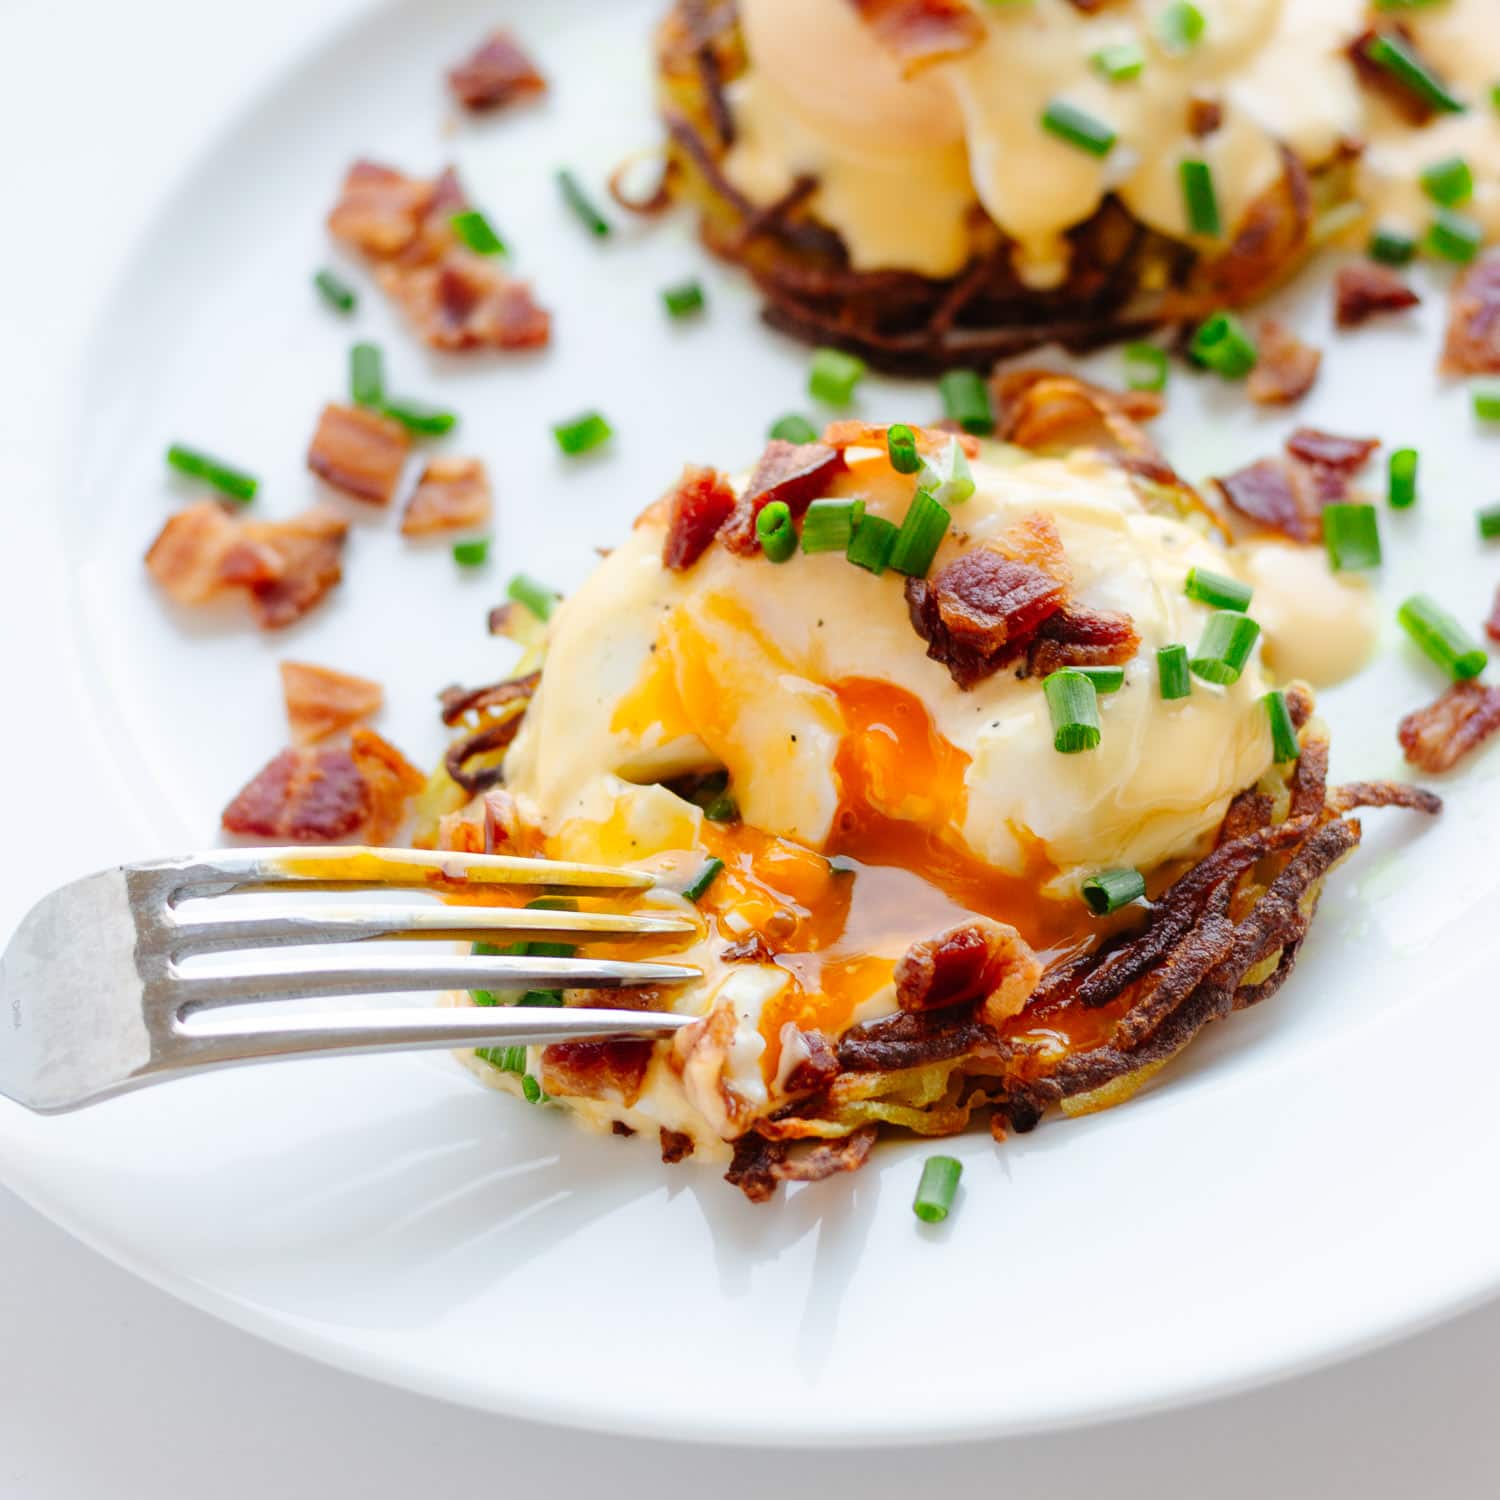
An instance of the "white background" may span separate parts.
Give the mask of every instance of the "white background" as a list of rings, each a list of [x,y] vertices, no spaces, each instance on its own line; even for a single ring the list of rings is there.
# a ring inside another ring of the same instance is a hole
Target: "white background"
[[[29,1500],[179,1495],[395,1497],[472,1485],[579,1493],[590,1482],[614,1495],[801,1495],[859,1490],[870,1497],[1002,1486],[1012,1494],[1148,1496],[1474,1496],[1485,1491],[1500,1451],[1492,1407],[1500,1308],[1491,1308],[1394,1350],[1256,1395],[1120,1427],[999,1445],[873,1456],[730,1454],[552,1433],[440,1406],[323,1370],[222,1327],[128,1278],[0,1194],[0,1496]],[[58,397],[69,353],[113,261],[179,163],[255,83],[354,0],[259,0],[253,7],[145,0],[133,5],[0,0],[0,202],[5,203],[0,262],[0,476],[12,566],[54,571],[58,558],[29,544],[27,488],[65,441]],[[44,704],[50,658],[0,598],[0,634],[11,712]],[[1025,1380],[1024,1360],[976,1356],[976,1379]],[[64,853],[27,849],[35,889],[71,866]],[[57,746],[51,773],[66,778],[69,748]]]

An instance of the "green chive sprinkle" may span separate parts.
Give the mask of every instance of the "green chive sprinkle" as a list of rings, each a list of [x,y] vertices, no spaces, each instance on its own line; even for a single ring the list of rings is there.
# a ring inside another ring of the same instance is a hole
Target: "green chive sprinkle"
[[[810,369],[808,387],[810,396],[824,404],[837,407],[847,405],[852,399],[855,389],[866,373],[867,367],[862,359],[837,349],[821,348],[815,352]]]
[[[1398,609],[1398,620],[1417,645],[1455,680],[1473,679],[1483,671],[1488,661],[1487,653],[1468,633],[1457,619],[1426,595],[1416,595],[1407,599]]]
[[[1474,180],[1469,164],[1462,158],[1454,156],[1432,164],[1421,173],[1421,183],[1427,195],[1437,203],[1447,206],[1456,206],[1469,200],[1473,196]]]
[[[1481,538],[1485,540],[1492,540],[1500,536],[1500,505],[1483,508],[1477,514],[1477,525]]]
[[[351,398],[356,405],[367,407],[379,407],[384,399],[383,355],[380,347],[372,343],[360,342],[351,346],[349,360]]]
[[[1375,9],[1379,11],[1404,11],[1430,8],[1437,5],[1447,4],[1447,0],[1374,0]]]
[[[1113,83],[1121,83],[1137,79],[1143,71],[1146,59],[1144,50],[1139,43],[1131,41],[1116,44],[1099,49],[1091,55],[1090,62],[1096,73]]]
[[[503,954],[524,954],[526,947],[524,943],[505,948],[486,942],[474,942],[470,950],[471,956],[499,956]],[[495,992],[483,989],[469,990],[470,998],[476,1006],[493,1007],[501,1004]],[[484,1056],[491,1053],[492,1049],[482,1049],[479,1055]]]
[[[507,598],[528,610],[540,621],[547,622],[560,598],[557,593],[524,574],[516,574],[507,585]]]
[[[1207,621],[1196,652],[1189,661],[1192,672],[1204,680],[1219,685],[1227,686],[1237,682],[1260,634],[1260,625],[1247,615],[1236,611],[1221,610],[1212,614]]]
[[[558,170],[556,179],[565,202],[586,229],[596,238],[607,238],[611,232],[611,225],[599,212],[572,171],[567,169]]]
[[[1124,346],[1124,377],[1128,389],[1160,393],[1167,385],[1169,370],[1168,354],[1156,345],[1145,342],[1132,342]]]
[[[527,1048],[520,1046],[511,1046],[503,1049],[500,1065],[503,1071],[519,1075],[525,1075],[528,1066]]]
[[[522,1092],[527,1101],[534,1104],[541,1102],[543,1096],[540,1085],[534,1076],[528,1073],[521,1078]]]
[[[756,519],[756,533],[763,553],[771,562],[782,563],[790,559],[797,549],[797,535],[789,507],[784,501],[771,501],[761,509]]]
[[[711,800],[704,808],[704,816],[709,820],[716,823],[732,823],[740,821],[740,810],[736,799],[730,794],[726,792]]]
[[[1476,386],[1472,392],[1472,405],[1474,414],[1477,419],[1484,422],[1500,422],[1500,386],[1492,385]]]
[[[694,902],[700,901],[725,867],[723,860],[717,857],[710,857],[690,884],[682,892],[683,897]]]
[[[436,436],[445,434],[456,426],[458,419],[456,413],[411,399],[397,397],[385,401],[380,408],[384,414],[399,422],[409,430],[418,434]]]
[[[705,294],[700,281],[691,280],[672,287],[665,288],[661,295],[669,315],[674,319],[683,319],[702,313],[706,304]]]
[[[954,1201],[962,1172],[962,1163],[949,1156],[935,1155],[926,1159],[913,1203],[913,1212],[925,1223],[940,1223],[947,1218]]]
[[[907,576],[921,578],[927,575],[951,520],[950,511],[927,491],[917,490],[900,527],[889,557],[889,567]]]
[[[599,447],[612,437],[613,431],[606,419],[597,412],[587,412],[570,421],[553,425],[552,431],[559,447],[564,454],[571,456],[582,455]]]
[[[1484,234],[1482,226],[1474,219],[1446,208],[1439,210],[1427,232],[1425,243],[1428,250],[1441,258],[1460,264],[1467,264],[1475,258],[1483,244]]]
[[[1041,125],[1056,137],[1092,155],[1102,158],[1108,154],[1117,140],[1117,133],[1113,127],[1063,99],[1053,99],[1046,107],[1041,118]]]
[[[946,416],[960,424],[964,431],[975,436],[988,436],[995,431],[995,418],[988,385],[984,378],[974,371],[960,369],[947,372],[939,379],[939,389]]]
[[[1107,916],[1144,897],[1147,885],[1142,874],[1134,868],[1118,868],[1101,872],[1085,880],[1081,886],[1081,895],[1093,916]]]
[[[1125,675],[1124,666],[1112,665],[1082,666],[1069,668],[1087,677],[1093,684],[1097,694],[1106,694],[1118,691],[1123,687]]]
[[[1366,250],[1371,259],[1384,264],[1397,267],[1407,265],[1414,259],[1418,248],[1416,239],[1399,228],[1381,225],[1374,230]]]
[[[1188,158],[1179,164],[1179,175],[1189,231],[1196,235],[1217,239],[1222,233],[1221,215],[1212,170],[1206,161]]]
[[[1065,669],[1053,673],[1043,680],[1043,688],[1054,732],[1054,748],[1061,753],[1070,754],[1096,749],[1102,736],[1098,713],[1096,689],[1089,677],[1074,669]]]
[[[1180,644],[1172,644],[1158,649],[1157,656],[1159,687],[1163,700],[1172,701],[1188,697],[1191,693],[1191,681],[1187,646]]]
[[[1500,113],[1500,83],[1496,83],[1491,85],[1489,96],[1492,108]]]
[[[455,213],[450,220],[451,227],[456,235],[469,250],[481,255],[503,255],[507,253],[506,245],[481,211],[471,209]]]
[[[1247,611],[1253,595],[1252,588],[1238,579],[1206,569],[1193,567],[1186,576],[1184,590],[1188,597],[1218,609],[1242,611]]]
[[[488,538],[480,538],[455,542],[452,549],[454,561],[461,566],[476,567],[483,565],[488,560],[489,542]]]
[[[955,437],[936,455],[925,455],[922,460],[918,481],[919,487],[932,493],[940,503],[950,506],[965,502],[974,494],[976,486],[968,460],[961,445]]]
[[[1157,25],[1158,38],[1167,50],[1174,53],[1186,52],[1202,39],[1206,29],[1206,20],[1201,10],[1187,0],[1174,0],[1160,15]]]
[[[322,268],[313,277],[314,285],[328,305],[339,312],[348,314],[357,308],[357,295],[353,288],[331,269]]]
[[[888,564],[898,536],[898,528],[889,520],[865,513],[858,521],[846,550],[846,555],[849,561],[877,575],[882,574]]]
[[[1401,509],[1409,508],[1414,505],[1417,497],[1417,479],[1419,455],[1416,449],[1405,448],[1393,451],[1388,462],[1388,501],[1392,508]]]
[[[1354,571],[1380,567],[1382,559],[1377,513],[1374,505],[1342,502],[1326,505],[1323,510],[1324,537],[1330,564],[1335,571]]]
[[[187,476],[205,481],[221,493],[242,503],[250,502],[257,493],[259,481],[256,477],[242,470],[237,469],[206,453],[180,444],[172,444],[166,451],[166,460],[169,466]]]
[[[1241,321],[1231,313],[1221,312],[1211,316],[1196,330],[1189,347],[1189,353],[1194,361],[1228,379],[1241,379],[1253,369],[1258,359],[1257,347]]]
[[[1297,760],[1301,754],[1301,747],[1284,691],[1277,689],[1266,693],[1262,700],[1266,708],[1272,739],[1274,760],[1277,764]]]
[[[921,459],[917,449],[915,436],[911,428],[904,424],[894,424],[888,430],[888,455],[892,468],[901,474],[915,474],[921,467]]]
[[[864,500],[820,499],[812,502],[804,516],[801,534],[801,546],[804,553],[846,552],[855,529],[864,512]]]
[[[777,420],[769,429],[768,436],[774,440],[781,440],[797,444],[803,444],[816,441],[819,435],[817,430],[809,420],[797,414],[789,414]]]
[[[1398,35],[1383,33],[1373,38],[1364,49],[1369,61],[1382,68],[1437,112],[1462,113],[1466,107],[1427,66]]]

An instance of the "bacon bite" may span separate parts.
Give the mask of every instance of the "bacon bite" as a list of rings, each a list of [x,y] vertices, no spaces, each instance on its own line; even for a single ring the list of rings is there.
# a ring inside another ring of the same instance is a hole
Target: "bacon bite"
[[[1337,274],[1335,286],[1335,313],[1337,326],[1347,329],[1358,327],[1380,314],[1403,311],[1420,304],[1420,298],[1393,269],[1370,261],[1360,261],[1341,268]]]
[[[1500,250],[1491,249],[1462,274],[1454,288],[1441,368],[1452,375],[1500,373]]]
[[[476,113],[500,110],[518,102],[539,97],[547,91],[546,80],[512,34],[502,28],[488,36],[467,59],[450,69],[446,77],[451,91],[461,107]]]
[[[1354,479],[1380,444],[1377,439],[1351,438],[1310,428],[1299,428],[1287,439],[1285,457],[1262,460],[1212,482],[1229,506],[1247,519],[1303,544],[1315,543],[1322,538],[1322,512],[1324,505],[1348,498]]]
[[[1247,391],[1252,401],[1262,405],[1289,405],[1305,396],[1316,382],[1320,369],[1322,356],[1320,351],[1300,339],[1282,324],[1268,319],[1261,321],[1259,333],[1259,358],[1247,381]]]
[[[1398,725],[1398,738],[1407,761],[1432,775],[1448,771],[1500,729],[1500,689],[1472,680],[1455,682],[1432,704],[1407,714]]]
[[[485,466],[479,459],[440,457],[428,462],[404,511],[400,529],[404,536],[421,537],[450,532],[481,529],[489,525],[492,513],[492,495]]]
[[[688,569],[702,556],[734,509],[737,500],[726,478],[713,468],[687,465],[677,485],[667,497],[670,507],[667,533],[663,546],[663,565],[670,570],[681,571]]]
[[[880,42],[901,64],[907,77],[935,64],[955,58],[981,46],[986,35],[981,19],[963,0],[849,0]]]
[[[787,504],[794,516],[800,516],[813,500],[827,493],[830,482],[847,467],[841,451],[819,442],[798,445],[779,439],[770,440],[755,468],[744,493],[718,535],[721,542],[733,552],[748,556],[757,552],[756,521],[762,508],[776,500]]]
[[[331,403],[325,406],[307,454],[307,467],[322,480],[352,498],[374,505],[388,506],[394,498],[412,442],[406,428],[393,419],[361,407],[346,407]]]
[[[382,708],[384,696],[381,685],[369,679],[307,663],[285,661],[279,664],[287,719],[294,744],[304,746],[323,740],[375,715]]]

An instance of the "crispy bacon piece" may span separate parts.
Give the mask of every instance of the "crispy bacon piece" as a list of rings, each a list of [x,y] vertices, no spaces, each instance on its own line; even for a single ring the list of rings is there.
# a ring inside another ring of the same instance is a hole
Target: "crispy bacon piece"
[[[262,629],[281,629],[305,617],[342,579],[341,559],[349,524],[324,507],[315,507],[284,522],[245,522],[245,540],[251,547],[264,547],[277,557],[276,575],[250,583],[251,609]]]
[[[1094,610],[1068,603],[1047,619],[1038,629],[1029,651],[1028,670],[1030,675],[1043,677],[1067,667],[1121,665],[1133,659],[1139,650],[1140,637],[1129,614]]]
[[[434,185],[372,161],[358,160],[349,168],[338,199],[328,217],[327,226],[334,237],[374,260],[392,259],[408,250],[415,242],[433,202]]]
[[[693,1155],[696,1146],[691,1135],[661,1127],[659,1133],[661,1159],[664,1164],[677,1164]]]
[[[852,419],[834,421],[826,426],[822,439],[827,446],[843,451],[854,446],[889,450],[889,426],[872,424]],[[918,452],[935,454],[945,450],[956,436],[963,451],[968,458],[977,457],[981,449],[978,439],[960,430],[954,431],[934,425],[911,427]]]
[[[762,508],[773,501],[786,502],[795,517],[801,515],[813,499],[825,494],[832,479],[846,468],[842,452],[830,446],[817,442],[800,445],[772,438],[758,462],[745,491],[719,533],[720,542],[739,555],[754,555],[759,549],[754,525]]]
[[[380,684],[369,679],[308,663],[282,661],[280,669],[286,713],[294,745],[307,746],[349,728],[377,713],[383,705],[383,690]]]
[[[737,500],[726,478],[713,468],[687,464],[675,489],[671,492],[667,534],[663,546],[663,566],[681,572],[691,567],[702,555],[734,509]]]
[[[1500,591],[1497,591],[1491,610],[1485,622],[1485,633],[1491,640],[1500,643]]]
[[[1041,624],[1063,606],[1064,586],[1059,580],[1038,568],[1012,561],[983,546],[964,554],[927,580],[913,578],[905,585],[908,610],[915,632],[928,643],[927,657],[945,665],[958,686],[967,690],[1017,657]]]
[[[148,550],[145,561],[151,576],[169,597],[179,604],[194,605],[208,602],[242,578],[275,576],[276,560],[267,553],[248,552],[231,560],[231,554],[242,542],[243,526],[215,501],[202,501],[170,516]]]
[[[1423,125],[1434,117],[1436,110],[1424,94],[1406,84],[1370,56],[1370,48],[1379,36],[1386,34],[1399,39],[1409,51],[1416,53],[1415,40],[1409,28],[1399,23],[1389,28],[1369,28],[1359,34],[1349,45],[1347,52],[1363,85],[1386,99],[1413,125]]]
[[[1233,509],[1253,521],[1282,533],[1294,541],[1311,544],[1319,540],[1322,533],[1321,502],[1315,491],[1311,476],[1304,467],[1284,459],[1271,458],[1260,460],[1232,474],[1212,481]]]
[[[1320,470],[1327,470],[1346,477],[1351,476],[1363,468],[1380,445],[1379,438],[1348,437],[1302,426],[1295,430],[1286,441],[1286,449],[1291,456]]]
[[[378,844],[386,843],[399,827],[407,799],[421,789],[426,779],[374,731],[356,728],[349,748],[291,748],[280,753],[234,798],[222,815],[222,825],[228,832],[276,841],[336,843],[350,840]]]
[[[1195,138],[1206,138],[1219,130],[1223,124],[1224,109],[1222,100],[1218,96],[1195,92],[1188,98],[1187,121],[1189,131]]]
[[[1013,927],[989,919],[973,918],[931,938],[913,943],[898,962],[893,975],[898,1003],[903,1011],[918,1012],[941,1009],[982,999],[985,1018],[993,1026],[1020,1011],[1041,977],[1042,968],[1031,949]]]
[[[851,0],[863,21],[871,27],[877,40],[901,63],[904,74],[909,77],[926,67],[964,55],[982,45],[986,31],[980,18],[961,0]]]
[[[802,1031],[789,1021],[782,1029],[783,1056],[780,1068],[779,1088],[782,1094],[789,1097],[805,1096],[821,1089],[839,1074],[840,1067],[837,1054],[827,1037],[819,1030]],[[789,1048],[793,1040],[797,1046],[794,1060]],[[789,1038],[789,1031],[796,1035]]]
[[[752,1203],[768,1201],[780,1181],[816,1182],[838,1173],[853,1171],[863,1165],[874,1142],[876,1131],[873,1126],[865,1126],[840,1139],[817,1141],[808,1146],[796,1147],[780,1141],[771,1141],[753,1131],[736,1140],[733,1160],[724,1180],[738,1187]]]
[[[466,60],[450,69],[447,75],[448,84],[459,104],[470,111],[481,112],[497,110],[522,100],[538,97],[547,91],[546,80],[510,32],[502,29],[488,36]]]
[[[1434,703],[1405,715],[1398,728],[1398,738],[1408,762],[1431,774],[1449,771],[1462,759],[1500,729],[1500,689],[1472,680],[1455,682]]]
[[[647,1040],[629,1039],[556,1043],[543,1048],[541,1085],[548,1094],[593,1099],[609,1099],[618,1094],[627,1107],[633,1105],[639,1097],[651,1059],[653,1043]]]
[[[1346,329],[1360,326],[1379,314],[1402,311],[1420,305],[1420,297],[1392,268],[1367,260],[1341,267],[1335,278],[1335,313],[1337,325]]]
[[[393,500],[410,448],[410,434],[402,424],[371,410],[329,403],[324,408],[306,457],[309,469],[331,486],[360,501],[385,506]]]
[[[1262,405],[1290,404],[1304,397],[1315,383],[1319,374],[1322,356],[1319,350],[1304,342],[1285,326],[1272,319],[1263,319],[1259,331],[1259,358],[1247,381],[1247,391],[1252,401]]]
[[[436,457],[428,462],[404,511],[400,529],[405,536],[424,536],[458,530],[473,530],[488,526],[492,512],[492,495],[484,464],[476,458]]]
[[[1156,449],[1138,425],[1158,416],[1164,405],[1163,398],[1156,393],[1135,391],[1113,392],[1066,373],[1027,367],[999,373],[990,382],[996,413],[998,439],[1032,450],[1062,447],[1097,446],[1131,456],[1156,457]]]
[[[1479,374],[1500,372],[1500,249],[1492,249],[1467,268],[1457,282],[1452,295],[1450,313],[1441,368],[1450,374]]]

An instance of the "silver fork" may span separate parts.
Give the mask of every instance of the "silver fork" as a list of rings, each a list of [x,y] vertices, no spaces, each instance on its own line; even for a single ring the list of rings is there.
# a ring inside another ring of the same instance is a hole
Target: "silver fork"
[[[355,896],[379,888],[424,889],[451,896],[498,885],[577,895],[616,895],[649,889],[654,878],[642,872],[503,856],[346,847],[232,850],[120,867],[79,879],[44,898],[23,920],[0,959],[0,1094],[39,1113],[64,1112],[154,1083],[222,1066],[296,1057],[420,1049],[542,1044],[587,1038],[668,1036],[692,1018],[673,1014],[574,1007],[413,1007],[266,1018],[215,1014],[244,1002],[442,990],[518,990],[675,985],[700,976],[692,967],[661,962],[504,955],[301,955],[288,958],[262,950],[394,938],[514,942],[677,937],[696,931],[692,919],[669,913],[592,911],[370,901],[326,906],[297,899],[306,890],[340,890]],[[210,902],[183,909],[186,900],[250,891],[271,892],[247,902],[243,914],[221,915]],[[196,973],[181,962],[193,955],[246,950],[244,960]]]

